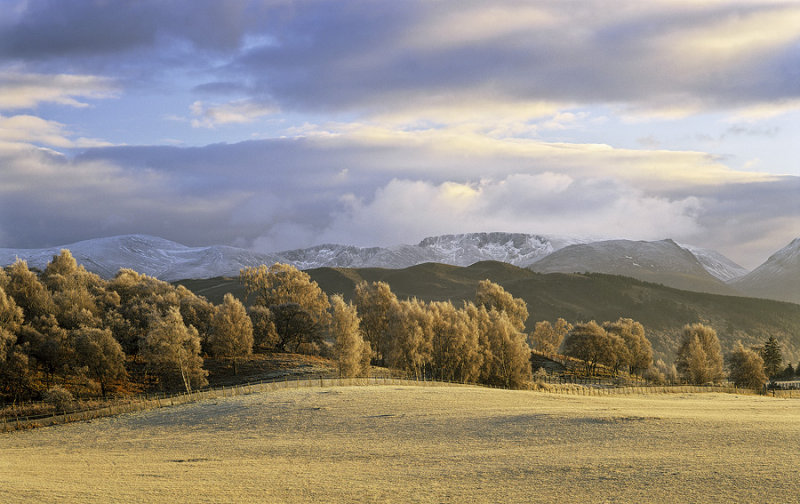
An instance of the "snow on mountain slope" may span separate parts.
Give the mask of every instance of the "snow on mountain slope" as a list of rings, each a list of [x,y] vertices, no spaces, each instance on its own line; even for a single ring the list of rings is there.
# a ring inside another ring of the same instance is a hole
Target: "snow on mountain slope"
[[[710,274],[693,253],[681,247],[672,240],[665,240],[652,242],[621,240],[609,240],[568,246],[533,264],[529,269],[542,273],[555,273],[592,272],[627,276],[680,289],[721,294],[736,294],[735,290]]]
[[[264,254],[227,246],[189,247],[164,239],[143,235],[129,235],[89,240],[47,249],[0,249],[0,265],[11,264],[18,257],[27,261],[29,266],[41,269],[62,249],[69,249],[78,262],[89,270],[107,278],[113,277],[120,268],[128,268],[169,281],[187,278],[207,278],[217,276],[236,276],[242,267],[279,262],[291,264],[301,269],[324,267],[368,267],[403,268],[426,262],[436,262],[460,266],[467,266],[479,261],[492,260],[507,262],[519,266],[526,266],[567,245],[588,241],[584,239],[513,233],[471,233],[426,238],[416,245],[402,245],[364,248],[345,245],[326,244],[309,248]]]
[[[399,245],[388,247],[377,247],[363,248],[352,246],[328,244],[302,249],[279,252],[275,254],[284,262],[292,264],[301,269],[309,269],[321,267],[377,267],[397,269],[404,268],[427,262],[434,262],[460,266],[467,266],[479,261],[490,260],[502,261],[519,266],[527,266],[539,259],[569,244],[587,241],[582,239],[513,233],[497,233],[475,233],[439,236],[426,238],[416,245]]]
[[[725,282],[727,282],[739,277],[743,276],[748,273],[748,270],[734,262],[718,252],[689,245],[679,244],[679,246],[691,252],[705,269],[713,276]]]
[[[730,282],[731,285],[747,295],[800,303],[800,238],[798,238],[768,258],[766,262],[749,273]]]
[[[440,258],[439,262],[455,265],[464,266],[470,265],[483,260],[494,260],[504,262],[518,266],[527,266],[568,245],[590,241],[585,239],[514,233],[496,233],[474,233],[454,235],[445,235],[426,238],[419,243],[419,248],[428,250]]]
[[[27,260],[29,267],[42,269],[63,249],[69,249],[78,263],[83,265],[86,269],[105,278],[112,278],[120,268],[127,268],[168,281],[186,278],[202,278],[237,275],[242,267],[263,263],[270,264],[277,260],[274,256],[226,246],[188,247],[165,239],[143,235],[124,235],[112,237],[88,240],[62,246],[43,249],[0,249],[0,265],[12,264],[17,258]]]
[[[191,278],[206,278],[218,276],[236,276],[241,268],[279,262],[291,264],[301,269],[324,267],[361,267],[404,268],[427,262],[435,262],[460,266],[467,266],[483,260],[496,260],[523,267],[529,266],[570,245],[587,245],[593,241],[587,238],[496,232],[445,235],[426,238],[416,245],[398,245],[390,247],[360,247],[330,244],[301,249],[265,254],[228,246],[189,247],[164,239],[143,235],[129,235],[89,240],[47,249],[0,249],[0,265],[11,264],[17,257],[27,260],[30,266],[41,269],[64,248],[69,249],[78,262],[90,270],[106,278],[112,277],[121,268],[128,268],[169,281]],[[738,266],[715,252],[692,248],[694,256],[682,249],[688,256],[695,257],[708,269],[718,275],[734,275]],[[591,271],[576,265],[574,271]],[[621,258],[629,254],[624,250],[620,250]]]

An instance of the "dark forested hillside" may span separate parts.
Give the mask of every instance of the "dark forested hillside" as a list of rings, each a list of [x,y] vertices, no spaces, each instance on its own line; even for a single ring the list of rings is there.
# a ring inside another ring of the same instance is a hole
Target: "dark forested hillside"
[[[327,294],[340,293],[347,299],[351,298],[355,285],[361,280],[387,282],[399,298],[416,297],[425,301],[450,299],[456,302],[473,298],[479,280],[488,279],[503,286],[509,293],[526,301],[530,315],[527,329],[531,331],[536,321],[545,320],[554,321],[561,316],[569,321],[614,320],[620,317],[631,317],[644,325],[657,357],[673,361],[682,327],[686,324],[700,321],[715,327],[726,352],[740,339],[746,345],[761,344],[772,334],[784,345],[784,357],[792,361],[800,359],[800,305],[760,299],[707,294],[679,290],[626,277],[600,274],[540,274],[501,262],[480,262],[468,267],[460,267],[429,263],[399,270],[370,268],[361,269],[321,268],[306,271]],[[218,278],[180,282],[199,295],[206,296],[212,302],[220,302],[226,291],[243,298],[244,292],[236,279]]]

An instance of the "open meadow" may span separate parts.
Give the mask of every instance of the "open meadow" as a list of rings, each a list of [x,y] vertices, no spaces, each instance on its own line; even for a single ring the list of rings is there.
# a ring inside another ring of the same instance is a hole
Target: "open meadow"
[[[648,502],[796,502],[800,497],[800,400],[713,393],[610,396],[578,396],[460,386],[446,387],[385,385],[286,389],[204,401],[95,420],[0,435],[0,502]]]

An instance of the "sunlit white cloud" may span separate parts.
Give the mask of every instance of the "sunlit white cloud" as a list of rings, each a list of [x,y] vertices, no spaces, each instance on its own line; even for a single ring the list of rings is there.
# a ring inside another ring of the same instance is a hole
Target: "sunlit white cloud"
[[[756,4],[748,2],[736,2],[740,4],[728,10],[724,7],[715,13],[709,10],[714,16],[702,15],[698,16],[698,20],[670,30],[671,37],[659,39],[659,43],[670,48],[675,56],[693,64],[711,64],[718,68],[732,65],[768,54],[774,49],[794,43],[798,40],[797,28],[800,24],[800,9],[795,2],[781,2],[766,4],[761,8]]]
[[[113,97],[117,90],[113,81],[108,78],[91,75],[25,73],[11,70],[0,70],[0,110],[9,110],[33,108],[42,103],[51,103],[80,108],[90,106],[84,99],[103,99]]]
[[[201,101],[195,101],[190,108],[192,113],[195,117],[191,122],[193,127],[213,128],[219,125],[249,123],[265,116],[274,114],[279,111],[275,106],[247,100],[239,100],[221,104],[205,103]]]
[[[111,146],[111,144],[102,140],[82,137],[74,138],[64,125],[54,121],[50,121],[31,115],[16,115],[8,117],[0,115],[0,142],[10,142],[62,148],[85,148]]]
[[[512,174],[501,180],[484,180],[473,183],[446,182],[439,184],[421,181],[395,180],[377,190],[369,201],[351,201],[346,210],[339,214],[322,236],[324,241],[343,236],[353,242],[369,243],[414,242],[427,235],[501,229],[514,232],[534,232],[568,235],[597,236],[624,236],[634,239],[659,239],[665,236],[693,236],[702,229],[696,219],[703,206],[698,198],[690,197],[673,200],[661,197],[648,196],[641,191],[606,180],[572,180],[562,175],[545,173],[540,175]]]

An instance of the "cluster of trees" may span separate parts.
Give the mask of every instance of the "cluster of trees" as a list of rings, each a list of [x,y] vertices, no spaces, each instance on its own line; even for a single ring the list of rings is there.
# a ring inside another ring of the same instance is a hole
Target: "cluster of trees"
[[[519,387],[531,380],[530,349],[524,329],[528,314],[525,301],[514,297],[497,284],[485,279],[478,285],[474,301],[466,302],[458,307],[449,301],[424,302],[417,299],[398,300],[385,282],[359,283],[355,288],[354,305],[360,317],[360,332],[364,341],[371,349],[372,362],[403,370],[414,377],[463,382],[473,382],[510,387]]]
[[[329,298],[307,274],[285,264],[243,269],[239,277],[252,304],[249,309],[228,293],[218,307],[181,286],[176,286],[124,268],[113,279],[105,280],[81,267],[66,249],[41,272],[31,271],[23,260],[0,270],[0,395],[11,400],[39,396],[54,385],[82,383],[97,388],[98,394],[138,388],[130,383],[132,369],[144,370],[146,375],[134,377],[141,381],[190,390],[207,384],[204,356],[230,360],[235,373],[238,360],[257,350],[330,355],[336,358],[341,376],[365,375],[371,363],[393,366],[420,377],[518,387],[530,379],[529,349],[523,329],[528,315],[526,305],[489,281],[481,282],[474,301],[457,308],[450,302],[399,301],[386,283],[359,284],[353,304],[336,295]]]
[[[545,353],[558,353],[576,358],[584,362],[586,375],[597,374],[599,364],[614,375],[621,370],[640,375],[651,381],[659,383],[681,383],[701,384],[718,383],[726,379],[740,387],[759,389],[770,379],[791,380],[800,375],[790,363],[784,368],[780,343],[772,335],[762,346],[748,348],[738,341],[728,354],[724,356],[716,331],[710,326],[699,323],[686,325],[683,329],[674,365],[667,365],[662,359],[654,363],[651,345],[641,324],[630,319],[622,318],[614,322],[599,324],[594,321],[572,325],[560,318],[554,326],[547,322],[538,322],[531,336],[532,348]]]
[[[660,381],[681,381],[693,384],[719,383],[725,379],[740,387],[746,388],[759,389],[771,379],[794,379],[794,370],[791,365],[784,369],[780,345],[774,336],[770,336],[763,346],[747,348],[740,341],[736,343],[729,353],[724,357],[716,331],[711,327],[701,323],[696,323],[684,326],[675,364],[672,370],[664,370],[663,362],[659,370],[655,371],[654,378]]]
[[[147,380],[163,384],[179,383],[188,390],[206,384],[207,373],[203,368],[203,354],[232,359],[252,351],[254,329],[243,304],[229,296],[217,307],[188,290],[124,268],[112,279],[107,281],[77,265],[69,251],[63,250],[40,274],[30,270],[25,262],[20,260],[0,271],[0,396],[15,399],[38,396],[57,382],[86,383],[104,396],[112,387],[121,391],[127,389],[132,364],[143,364]]]
[[[390,366],[419,378],[519,387],[531,380],[530,348],[545,353],[561,353],[584,361],[586,374],[596,374],[600,365],[615,375],[622,370],[658,381],[714,383],[725,378],[724,365],[727,360],[730,380],[742,386],[760,387],[768,377],[792,379],[796,373],[790,364],[784,369],[779,344],[772,337],[761,348],[746,348],[739,342],[724,359],[715,330],[700,323],[685,326],[674,366],[653,361],[652,347],[641,324],[627,317],[600,324],[594,321],[574,325],[560,318],[555,323],[537,322],[531,335],[523,333],[528,315],[527,304],[488,279],[479,283],[473,300],[458,306],[449,301],[398,300],[386,282],[358,283],[351,303],[339,295],[328,297],[307,274],[285,264],[243,269],[239,275],[250,303],[249,309],[229,293],[218,306],[188,290],[124,268],[108,281],[84,270],[65,249],[39,273],[30,270],[24,260],[0,270],[0,397],[15,398],[38,396],[58,381],[80,380],[95,385],[99,394],[124,389],[134,364],[146,370],[145,381],[190,389],[208,384],[203,356],[228,360],[236,373],[239,360],[254,352],[294,352],[334,356],[341,376],[366,375],[370,365]]]
[[[574,357],[584,361],[587,374],[595,374],[598,364],[602,364],[615,375],[623,369],[631,374],[640,374],[651,366],[653,361],[653,355],[651,343],[646,337],[644,328],[641,323],[628,318],[621,318],[614,322],[605,322],[601,325],[594,321],[567,326],[568,331],[562,343],[562,353],[568,356]]]
[[[784,368],[784,362],[780,344],[774,336],[770,336],[762,346],[750,348],[761,357],[764,363],[764,371],[767,377],[772,380],[782,380],[787,381],[800,380],[800,362],[796,367],[787,362]]]
[[[403,370],[414,377],[519,387],[531,379],[530,350],[523,331],[528,314],[525,302],[510,295],[502,287],[487,280],[479,284],[474,301],[457,307],[451,302],[424,302],[417,299],[399,300],[385,282],[361,282],[356,287],[353,301],[348,303],[339,295],[328,298],[305,273],[283,264],[243,269],[239,277],[256,309],[272,322],[269,331],[256,336],[257,345],[268,342],[278,351],[325,352],[326,343],[331,343],[341,376],[357,376],[367,372],[371,363]]]

